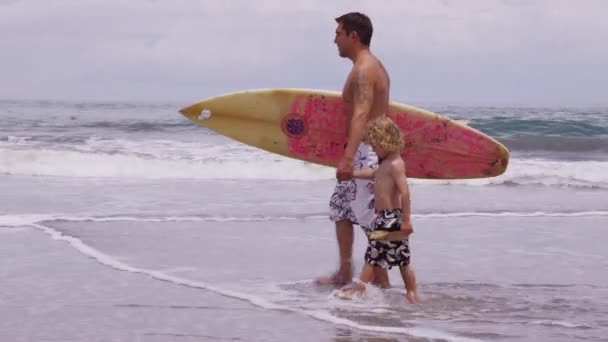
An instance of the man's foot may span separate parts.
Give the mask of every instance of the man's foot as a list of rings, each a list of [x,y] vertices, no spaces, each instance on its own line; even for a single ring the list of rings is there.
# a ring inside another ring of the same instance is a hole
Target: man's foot
[[[336,272],[330,276],[322,276],[316,279],[316,283],[319,285],[332,285],[337,287],[341,287],[348,284],[352,282],[352,270],[349,269],[345,270],[340,270]]]
[[[409,303],[414,304],[418,303],[417,302],[417,297],[415,292],[411,291],[410,291],[406,293],[406,299]]]

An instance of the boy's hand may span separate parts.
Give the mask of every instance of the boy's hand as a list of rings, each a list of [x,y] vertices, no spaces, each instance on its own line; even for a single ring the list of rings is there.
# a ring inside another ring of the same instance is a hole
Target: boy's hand
[[[414,231],[413,232],[413,227],[410,221],[402,221],[401,226],[401,231],[405,233],[407,236],[411,235]]]

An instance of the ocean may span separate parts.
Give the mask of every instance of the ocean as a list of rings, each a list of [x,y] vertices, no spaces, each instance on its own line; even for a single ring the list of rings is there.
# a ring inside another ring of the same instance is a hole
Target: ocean
[[[420,304],[407,304],[399,271],[390,270],[392,289],[371,289],[365,297],[345,301],[336,297],[334,289],[315,285],[314,278],[335,271],[338,259],[335,231],[328,217],[328,202],[334,187],[334,170],[257,150],[194,125],[176,112],[184,104],[145,104],[0,101],[0,341],[538,341],[608,341],[608,132],[608,108],[534,108],[427,106],[431,110],[465,122],[503,142],[512,152],[508,171],[499,177],[473,180],[410,180],[414,231],[411,240],[413,265],[416,271]],[[354,255],[356,276],[362,267],[366,237],[356,228]]]

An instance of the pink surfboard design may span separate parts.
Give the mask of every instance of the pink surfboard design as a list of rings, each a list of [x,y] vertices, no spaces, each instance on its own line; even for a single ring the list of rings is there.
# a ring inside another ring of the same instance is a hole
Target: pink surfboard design
[[[416,112],[392,107],[387,114],[404,132],[405,144],[402,156],[406,162],[408,176],[416,178],[449,179],[480,177],[490,177],[503,173],[508,163],[508,152],[505,147],[489,137],[465,125],[436,114],[431,117],[423,116]],[[346,141],[346,117],[344,113],[344,104],[340,98],[329,98],[321,96],[307,96],[301,95],[295,97],[290,104],[290,114],[297,114],[304,121],[305,133],[301,135],[289,135],[289,150],[293,155],[305,160],[321,159],[329,164],[336,164],[343,154]]]

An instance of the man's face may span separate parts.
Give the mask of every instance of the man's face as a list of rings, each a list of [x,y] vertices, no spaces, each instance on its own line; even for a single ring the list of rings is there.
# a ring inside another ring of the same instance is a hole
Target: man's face
[[[335,37],[334,42],[337,46],[340,57],[347,57],[349,52],[352,41],[352,37],[346,33],[341,24],[339,24],[335,32]]]

